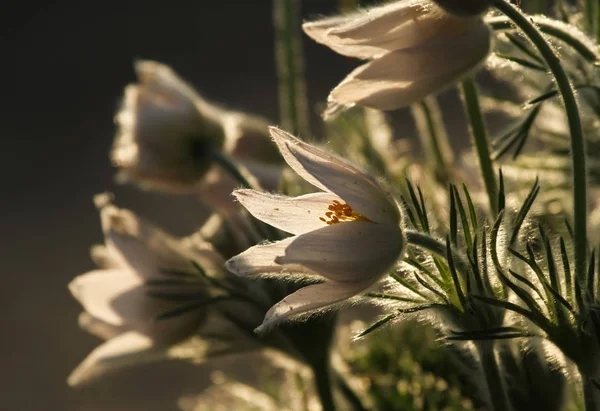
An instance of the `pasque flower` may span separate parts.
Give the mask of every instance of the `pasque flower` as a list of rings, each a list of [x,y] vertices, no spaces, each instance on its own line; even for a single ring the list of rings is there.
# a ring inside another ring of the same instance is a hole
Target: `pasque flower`
[[[395,201],[375,180],[344,161],[299,140],[278,128],[270,128],[271,133],[284,159],[293,170],[308,182],[323,191],[296,197],[288,197],[248,189],[236,190],[233,194],[246,209],[257,218],[293,235],[281,241],[253,247],[227,261],[226,266],[231,272],[241,276],[317,276],[325,282],[305,287],[286,297],[269,310],[259,330],[284,320],[291,316],[306,313],[341,302],[368,289],[397,262],[402,253],[405,243],[400,223],[400,213]]]
[[[262,186],[274,189],[278,183],[279,172],[277,151],[271,142],[267,131],[268,123],[260,117],[223,109],[207,101],[185,82],[168,66],[154,61],[138,61],[135,65],[139,83],[128,85],[125,89],[123,105],[115,117],[118,129],[111,155],[113,164],[117,167],[119,180],[126,182],[135,182],[144,188],[172,193],[197,193],[206,204],[226,214],[231,210],[230,192],[239,184],[213,164],[212,157],[215,151],[221,151],[232,157],[257,177]]]
[[[402,0],[350,14],[304,23],[303,28],[307,35],[342,55],[371,60],[350,73],[340,84],[331,91],[325,116],[334,115],[344,108],[359,105],[385,110],[396,109],[419,101],[428,95],[439,92],[473,70],[485,60],[490,51],[491,33],[479,14],[472,15],[465,9],[463,14],[470,14],[464,17],[446,13],[440,6],[448,10],[454,5],[460,11],[459,2],[420,0]],[[472,2],[467,2],[462,6],[468,6]],[[473,7],[471,11],[480,9]]]
[[[193,260],[209,275],[219,278],[229,274],[222,269],[224,261],[221,256],[209,247],[174,238],[128,211],[115,207],[102,198],[99,205],[105,240],[105,246],[97,246],[92,249],[92,257],[101,268],[76,277],[69,285],[72,294],[83,306],[85,311],[80,318],[80,326],[107,341],[97,347],[73,372],[68,379],[69,385],[78,385],[89,381],[109,371],[129,364],[163,358],[169,347],[195,334],[205,321],[208,314],[206,309],[197,309],[161,320],[156,320],[157,316],[173,310],[188,301],[197,301],[213,297],[215,292],[199,282],[190,281],[190,277],[180,281],[171,272],[194,272]]]

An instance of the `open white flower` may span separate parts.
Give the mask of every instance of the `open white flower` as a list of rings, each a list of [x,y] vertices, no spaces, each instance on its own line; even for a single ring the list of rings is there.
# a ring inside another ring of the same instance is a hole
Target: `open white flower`
[[[353,71],[336,87],[330,92],[325,117],[334,115],[345,108],[360,105],[383,110],[397,109],[419,101],[431,94],[439,92],[472,71],[482,63],[490,52],[491,32],[480,16],[460,17],[448,14],[430,0],[402,0],[350,14],[304,23],[303,28],[307,35],[343,55],[372,60]]]
[[[215,150],[221,150],[233,158],[255,175],[263,186],[273,188],[278,184],[279,172],[277,151],[270,140],[267,130],[268,124],[263,118],[220,108],[204,99],[169,67],[155,61],[139,61],[134,65],[140,82],[126,86],[123,104],[115,118],[118,128],[111,155],[113,163],[118,169],[118,178],[124,182],[135,182],[144,188],[172,193],[197,193],[206,204],[226,214],[232,210],[230,192],[239,185],[212,163],[212,155]]]
[[[214,292],[198,281],[193,281],[195,269],[190,261],[195,261],[209,274],[217,278],[227,274],[222,268],[224,261],[222,257],[208,246],[201,247],[196,243],[176,239],[126,210],[120,209],[104,200],[100,202],[102,227],[105,237],[105,245],[92,248],[92,256],[100,268],[77,277],[69,284],[70,291],[85,309],[80,318],[80,323],[83,328],[107,341],[98,347],[73,371],[68,380],[70,385],[79,385],[114,369],[135,363],[163,358],[169,347],[195,334],[205,321],[207,314],[207,309],[191,310],[185,313],[162,320],[154,320],[157,316],[173,310],[184,304],[213,297]],[[187,279],[169,273],[192,273]]]
[[[234,195],[247,210],[257,218],[294,236],[269,244],[255,246],[227,261],[226,266],[233,273],[242,276],[260,275],[267,276],[280,275],[297,276],[315,275],[327,281],[305,287],[285,298],[270,309],[258,331],[295,315],[306,313],[344,301],[368,289],[396,263],[402,253],[405,242],[400,224],[400,214],[396,202],[381,187],[376,181],[349,164],[297,139],[284,131],[272,127],[270,131],[283,157],[290,167],[304,179],[322,191],[297,197],[287,197],[246,189],[234,191]]]

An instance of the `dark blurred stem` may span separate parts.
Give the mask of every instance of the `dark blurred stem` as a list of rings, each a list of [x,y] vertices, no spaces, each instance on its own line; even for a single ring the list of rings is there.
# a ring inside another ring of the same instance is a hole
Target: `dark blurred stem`
[[[238,164],[231,158],[226,154],[220,150],[212,150],[212,160],[216,163],[232,177],[236,181],[244,188],[260,189],[257,183],[253,184],[249,181],[253,178],[248,176],[248,172],[244,171],[241,165]]]
[[[273,18],[275,33],[276,66],[279,84],[279,93],[280,115],[283,126],[295,135],[309,135],[308,118],[308,109],[306,95],[306,89],[304,77],[303,57],[300,34],[300,0],[273,0]]]
[[[552,73],[563,100],[571,136],[571,148],[573,176],[573,196],[574,240],[575,274],[582,285],[586,281],[587,249],[587,187],[586,164],[586,145],[578,105],[573,88],[559,58],[533,22],[517,8],[505,0],[494,0],[495,7],[513,21],[515,25],[521,29],[538,50]]]
[[[412,106],[411,109],[424,151],[427,163],[430,166],[438,181],[445,184],[449,181],[449,173],[452,168],[453,154],[448,141],[448,137],[443,120],[440,107],[437,101],[436,97],[429,97],[421,102]]]
[[[257,190],[261,190],[259,183],[255,179],[243,166],[237,163],[230,157],[220,150],[212,150],[212,160],[224,170],[236,181],[244,188],[249,188]],[[254,225],[256,229],[264,239],[277,240],[280,238],[278,233],[274,228],[263,223],[255,218],[251,217]]]
[[[349,385],[344,377],[340,373],[335,373],[334,377],[338,385],[342,392],[354,411],[365,411],[367,410],[364,406],[361,400],[351,387]]]
[[[592,381],[592,379],[584,375],[582,375],[583,392],[585,408],[585,411],[596,411],[600,410],[600,390]]]
[[[512,409],[506,395],[501,371],[494,352],[494,342],[479,342],[476,345],[480,358],[490,398],[491,406],[493,411],[508,411]]]
[[[322,405],[323,411],[336,411],[333,395],[331,369],[329,362],[329,356],[325,356],[324,358],[313,359],[313,362],[310,364],[313,371],[317,393],[320,401]]]
[[[598,0],[586,0],[585,14],[588,21],[589,29],[590,34],[597,43],[600,42],[600,5]]]
[[[462,92],[465,108],[470,124],[470,128],[479,161],[481,172],[488,198],[492,215],[496,216],[498,212],[498,203],[497,199],[498,195],[497,179],[493,167],[493,163],[490,154],[489,143],[485,124],[479,101],[478,91],[475,82],[472,78],[468,78],[462,81]]]

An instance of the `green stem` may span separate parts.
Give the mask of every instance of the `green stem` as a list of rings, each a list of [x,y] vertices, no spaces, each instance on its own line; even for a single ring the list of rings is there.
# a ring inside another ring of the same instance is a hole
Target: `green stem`
[[[273,14],[275,33],[275,41],[276,63],[279,85],[279,99],[281,120],[285,128],[295,135],[309,135],[308,111],[305,86],[299,22],[300,10],[300,0],[273,0]]]
[[[481,363],[490,397],[491,409],[495,411],[508,411],[512,409],[505,392],[505,385],[503,380],[501,371],[494,352],[494,342],[481,342],[476,344],[476,346],[480,356]]]
[[[333,396],[332,385],[331,370],[328,362],[329,358],[327,355],[326,357],[314,362],[311,364],[315,380],[317,393],[321,403],[323,411],[335,411],[336,408]]]
[[[600,42],[600,5],[598,0],[586,0],[585,5],[585,15],[588,21],[588,26],[590,35],[597,41],[595,42]]]
[[[564,104],[571,136],[571,148],[573,175],[573,194],[574,208],[573,212],[574,224],[574,241],[575,273],[581,284],[585,283],[587,259],[587,182],[586,169],[586,145],[578,105],[573,88],[559,58],[535,25],[513,5],[503,0],[494,0],[495,7],[515,23],[524,33],[539,51],[546,62],[554,77],[559,91],[562,97]]]
[[[493,167],[493,163],[490,156],[489,143],[485,124],[479,101],[477,86],[472,78],[468,78],[462,81],[462,91],[465,108],[470,124],[471,133],[473,137],[486,190],[492,214],[496,216],[498,212],[498,194],[497,179]]]
[[[427,163],[430,165],[436,177],[441,182],[446,184],[449,180],[449,172],[452,168],[453,154],[448,141],[448,136],[444,124],[440,108],[436,98],[434,97],[429,97],[420,103],[412,105],[411,109],[424,151]]]
[[[223,169],[236,181],[244,188],[250,188],[260,190],[261,188],[256,181],[251,184],[252,177],[247,174],[249,174],[242,166],[238,164],[230,157],[226,154],[220,150],[212,150],[212,160],[216,163]]]

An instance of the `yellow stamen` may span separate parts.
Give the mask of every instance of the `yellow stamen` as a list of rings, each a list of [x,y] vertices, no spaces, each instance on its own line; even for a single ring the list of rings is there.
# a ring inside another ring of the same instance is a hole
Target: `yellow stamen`
[[[325,213],[326,218],[320,217],[319,219],[329,225],[331,225],[342,222],[361,221],[372,222],[372,221],[360,214],[353,210],[348,204],[344,204],[337,200],[334,200],[328,207],[329,211]]]

